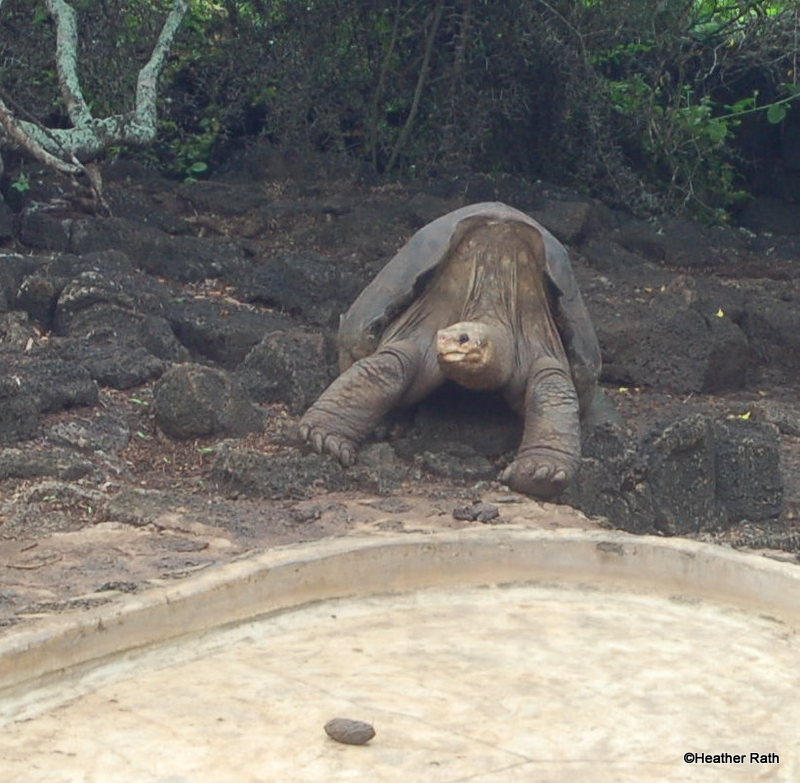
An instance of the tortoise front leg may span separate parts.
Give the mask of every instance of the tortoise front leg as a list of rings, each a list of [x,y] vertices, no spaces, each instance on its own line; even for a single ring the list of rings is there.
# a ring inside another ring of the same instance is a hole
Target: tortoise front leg
[[[397,406],[414,382],[420,363],[420,350],[413,341],[400,341],[383,347],[373,354],[357,362],[336,379],[303,416],[299,425],[299,433],[302,440],[310,443],[318,453],[328,452],[346,466],[352,465],[355,460],[358,445],[372,432],[384,415]]]
[[[580,455],[580,430],[578,397],[568,368],[555,358],[543,357],[534,362],[526,388],[524,407],[524,430],[521,444],[514,462],[500,476],[515,491],[545,499],[553,498],[564,490],[576,471]]]

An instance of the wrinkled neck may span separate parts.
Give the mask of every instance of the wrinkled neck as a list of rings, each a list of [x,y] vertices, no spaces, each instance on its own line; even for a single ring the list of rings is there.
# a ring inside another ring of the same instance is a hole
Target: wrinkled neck
[[[508,329],[500,326],[485,324],[485,333],[487,345],[484,361],[480,363],[459,362],[443,363],[441,367],[445,377],[469,389],[485,391],[501,388],[509,381],[513,370],[513,355],[511,334]]]

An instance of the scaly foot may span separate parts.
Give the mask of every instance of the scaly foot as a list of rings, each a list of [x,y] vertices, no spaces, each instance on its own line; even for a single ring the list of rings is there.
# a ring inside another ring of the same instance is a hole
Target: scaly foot
[[[554,498],[565,490],[575,471],[575,460],[563,454],[544,451],[540,454],[528,454],[524,457],[515,459],[501,474],[500,479],[515,491],[545,500]]]
[[[310,444],[318,454],[327,453],[334,457],[345,467],[349,467],[355,462],[357,451],[355,443],[345,436],[331,431],[315,422],[313,416],[307,415],[300,421],[299,432],[301,440]]]

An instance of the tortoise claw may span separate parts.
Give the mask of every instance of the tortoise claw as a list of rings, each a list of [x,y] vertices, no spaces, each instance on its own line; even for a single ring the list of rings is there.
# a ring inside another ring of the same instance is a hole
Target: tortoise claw
[[[342,444],[339,449],[339,461],[346,467],[351,467],[355,460],[355,453],[353,448],[346,444]]]
[[[549,477],[551,473],[551,466],[547,465],[542,465],[537,468],[533,474],[533,479],[538,481],[545,479]]]
[[[528,456],[517,459],[501,473],[500,479],[515,491],[545,500],[558,496],[566,487],[573,472],[573,465],[565,465],[560,461],[551,456]]]
[[[355,461],[357,452],[355,444],[347,438],[335,433],[327,432],[325,428],[308,422],[301,422],[298,427],[298,431],[301,441],[307,442],[317,454],[329,454],[335,458],[345,467],[351,466]]]

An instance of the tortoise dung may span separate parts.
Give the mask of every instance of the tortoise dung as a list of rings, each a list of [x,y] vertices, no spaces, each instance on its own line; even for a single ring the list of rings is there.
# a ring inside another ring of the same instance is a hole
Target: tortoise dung
[[[344,718],[335,718],[328,721],[324,727],[325,731],[330,738],[340,743],[354,745],[362,745],[368,743],[375,735],[375,731],[372,725],[362,721]]]

